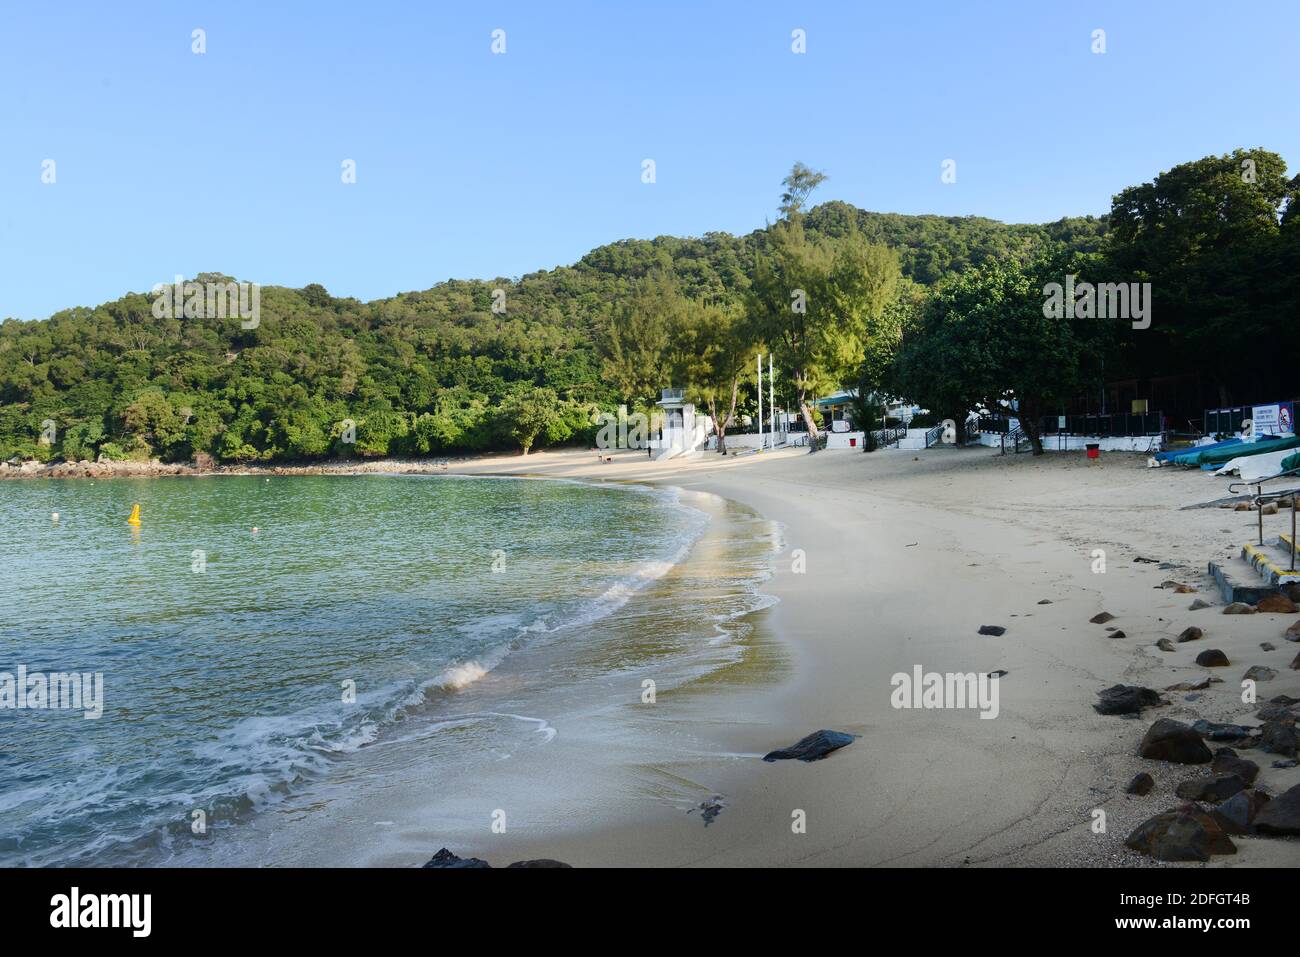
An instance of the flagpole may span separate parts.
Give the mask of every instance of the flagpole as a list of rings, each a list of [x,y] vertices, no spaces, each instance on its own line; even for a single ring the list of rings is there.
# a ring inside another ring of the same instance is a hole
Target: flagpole
[[[757,363],[758,383],[757,391],[758,397],[758,415],[759,437],[759,450],[764,449],[763,426],[762,395],[762,358],[761,353],[756,356]]]
[[[773,450],[776,446],[775,440],[776,430],[776,417],[774,395],[774,378],[772,354],[770,352],[768,356],[769,360],[769,415],[771,420],[769,432],[771,436]]]

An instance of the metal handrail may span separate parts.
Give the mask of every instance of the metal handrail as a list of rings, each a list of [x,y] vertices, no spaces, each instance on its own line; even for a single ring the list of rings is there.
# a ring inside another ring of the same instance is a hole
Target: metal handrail
[[[1294,572],[1296,568],[1297,554],[1297,510],[1300,505],[1300,487],[1263,493],[1262,488],[1263,483],[1287,476],[1300,475],[1300,467],[1250,482],[1235,482],[1229,484],[1229,492],[1233,494],[1238,487],[1255,486],[1256,494],[1250,498],[1257,513],[1258,533],[1258,543],[1261,547],[1264,543],[1263,528],[1263,515],[1262,506],[1286,498],[1291,499],[1291,561],[1289,571]]]

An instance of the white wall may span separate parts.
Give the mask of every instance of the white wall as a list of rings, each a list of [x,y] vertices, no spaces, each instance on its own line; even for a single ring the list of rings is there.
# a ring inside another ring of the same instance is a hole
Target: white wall
[[[1162,449],[1161,436],[1106,437],[1072,435],[1062,436],[1050,435],[1043,437],[1043,447],[1045,452],[1063,451],[1084,451],[1087,444],[1096,443],[1101,451],[1152,452]],[[977,433],[978,444],[999,449],[1002,445],[1002,435],[995,433]]]

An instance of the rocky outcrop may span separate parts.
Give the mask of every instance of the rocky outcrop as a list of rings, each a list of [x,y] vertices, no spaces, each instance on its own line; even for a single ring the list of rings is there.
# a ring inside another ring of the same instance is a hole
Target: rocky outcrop
[[[1224,667],[1230,664],[1229,660],[1224,652],[1219,649],[1208,649],[1198,654],[1195,660],[1196,664],[1205,667]]]

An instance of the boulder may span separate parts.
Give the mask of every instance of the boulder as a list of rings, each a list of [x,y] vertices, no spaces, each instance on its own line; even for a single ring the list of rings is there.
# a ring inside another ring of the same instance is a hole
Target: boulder
[[[1236,847],[1219,825],[1210,815],[1193,805],[1185,805],[1179,808],[1158,814],[1139,825],[1126,840],[1126,846],[1159,860],[1170,861],[1209,861],[1212,854],[1231,854],[1236,852]]]
[[[1163,718],[1158,720],[1148,729],[1139,746],[1139,753],[1141,757],[1184,764],[1205,764],[1212,760],[1213,755],[1197,733],[1189,726],[1173,719]]]
[[[1175,789],[1176,796],[1186,800],[1218,803],[1226,800],[1247,787],[1247,783],[1233,773],[1206,778],[1191,779],[1179,783]]]
[[[1266,793],[1255,789],[1247,789],[1239,792],[1218,805],[1210,814],[1225,832],[1231,834],[1246,834],[1251,832],[1253,824],[1259,812],[1270,799]]]
[[[532,859],[528,860],[517,861],[507,865],[507,869],[514,868],[567,868],[571,869],[572,865],[552,859]]]
[[[1220,748],[1215,751],[1210,770],[1213,775],[1235,775],[1243,780],[1247,785],[1251,785],[1255,782],[1260,769],[1256,763],[1238,756],[1232,748]]]
[[[1257,610],[1255,606],[1242,602],[1234,602],[1224,607],[1223,614],[1255,614]]]
[[[1300,653],[1297,653],[1296,657],[1292,661],[1289,666],[1289,669],[1294,670],[1300,670]]]
[[[1211,604],[1197,597],[1191,604],[1188,610],[1198,610],[1210,607]]]
[[[777,760],[796,759],[807,762],[823,759],[830,753],[853,742],[855,736],[847,733],[823,729],[810,734],[789,747],[770,752],[763,757],[764,762],[773,762]]]
[[[1297,758],[1297,737],[1294,721],[1286,719],[1275,719],[1264,722],[1258,746],[1261,750],[1288,758]]]
[[[1198,627],[1192,626],[1185,629],[1179,635],[1176,640],[1179,644],[1191,641],[1198,640],[1203,637],[1203,631]]]
[[[1125,793],[1144,796],[1152,790],[1154,786],[1154,781],[1151,775],[1145,772],[1139,772],[1131,781],[1127,787]]]
[[[1250,667],[1244,674],[1242,680],[1267,681],[1277,678],[1278,672],[1270,667],[1256,665]]]
[[[1265,641],[1260,643],[1261,650],[1267,651],[1271,651],[1276,650],[1276,646],[1269,642]]]
[[[1221,667],[1228,666],[1230,663],[1224,652],[1218,649],[1208,649],[1198,654],[1195,660],[1196,664],[1205,667]]]
[[[1300,612],[1300,608],[1287,596],[1280,594],[1274,594],[1263,597],[1255,605],[1257,612],[1287,614],[1293,614]]]
[[[1126,633],[1122,630],[1116,629],[1108,633],[1108,637],[1114,639],[1123,639],[1127,637]]]
[[[1090,622],[1096,624],[1105,624],[1111,620],[1116,616],[1104,611],[1090,618]]]
[[[1092,706],[1101,715],[1140,714],[1142,708],[1159,705],[1164,703],[1157,692],[1148,688],[1118,684],[1097,693],[1100,700]]]
[[[982,625],[978,630],[978,634],[990,636],[1002,636],[1007,630],[1004,626],[990,625]]]
[[[1297,621],[1288,627],[1283,636],[1286,640],[1294,642],[1300,642],[1300,621]]]
[[[491,868],[490,864],[480,859],[474,858],[460,858],[448,849],[444,847],[422,866],[423,868],[446,869],[472,869]]]
[[[1166,652],[1172,652],[1175,650],[1173,642],[1167,638],[1160,638],[1155,644],[1155,646]]]
[[[1252,730],[1239,725],[1218,723],[1200,719],[1193,723],[1192,730],[1204,738],[1214,741],[1232,741],[1244,739],[1251,735]]]
[[[1253,822],[1257,833],[1284,836],[1300,836],[1300,785],[1296,785],[1268,802],[1257,813]]]

